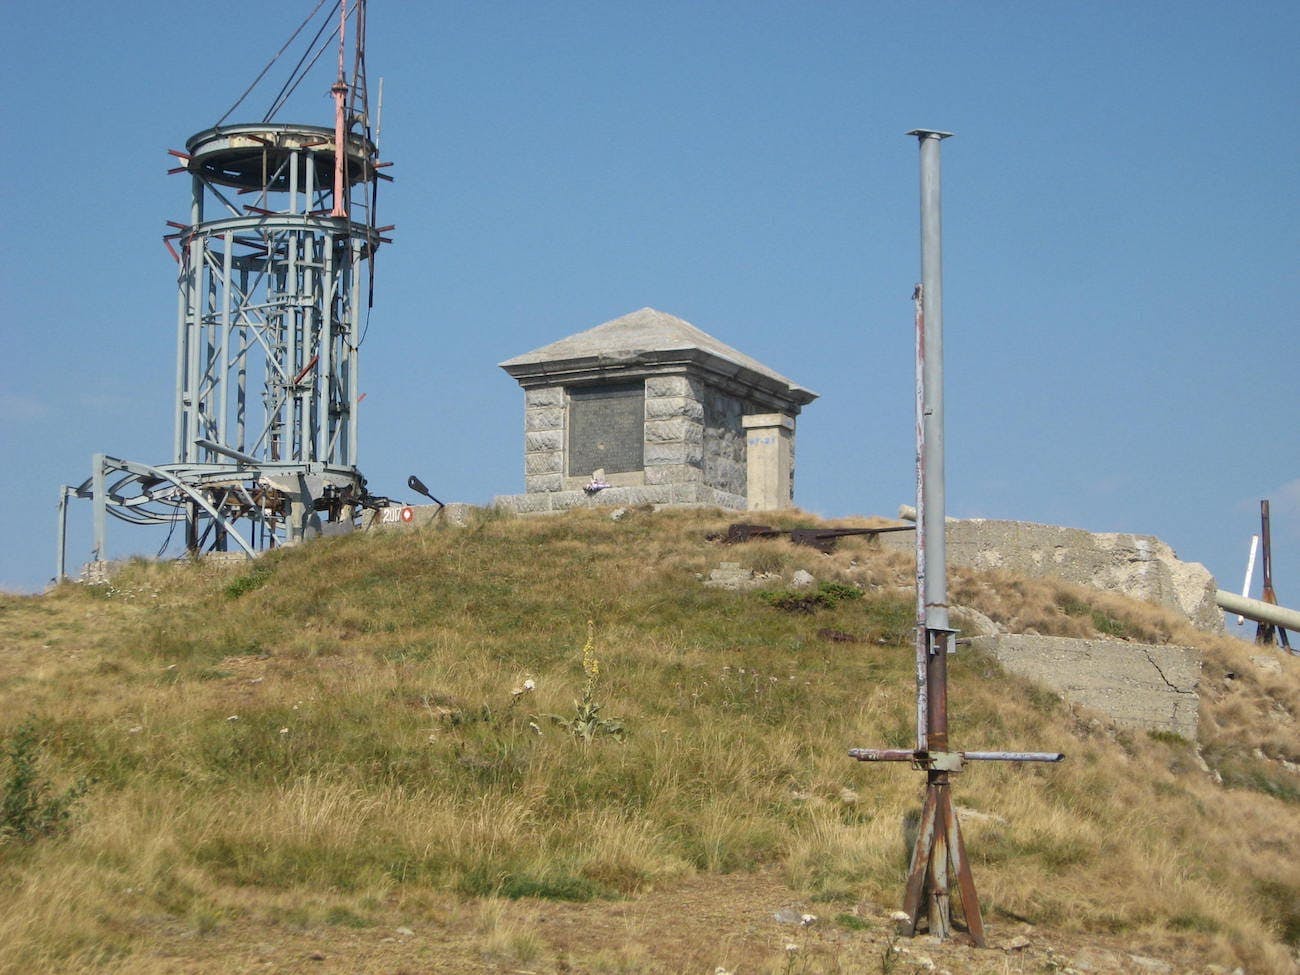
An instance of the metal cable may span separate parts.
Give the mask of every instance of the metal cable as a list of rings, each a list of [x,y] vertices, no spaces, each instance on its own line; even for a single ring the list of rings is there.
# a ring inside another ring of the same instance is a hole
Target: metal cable
[[[277,60],[292,43],[297,36],[316,14],[326,0],[318,0],[317,5],[293,33],[281,48],[271,59],[248,87],[212,127],[217,128],[229,117],[260,82]]]
[[[333,15],[342,0],[335,0],[315,36],[307,46],[299,60],[272,102],[272,106],[263,118],[262,122],[268,122],[302,81],[306,74],[319,58],[324,49],[323,47],[304,68],[304,64],[327,30],[331,27]],[[320,1],[307,19],[313,18],[324,0]]]
[[[285,103],[301,83],[320,58],[330,47],[332,39],[323,42],[297,79],[293,81],[292,85],[269,111],[262,121],[267,123],[272,117]]]

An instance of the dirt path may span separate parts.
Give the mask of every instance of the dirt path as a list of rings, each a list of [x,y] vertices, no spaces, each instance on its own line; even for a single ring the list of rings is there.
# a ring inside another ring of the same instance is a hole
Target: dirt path
[[[894,938],[887,909],[811,903],[797,897],[769,871],[752,874],[702,876],[625,901],[574,904],[545,901],[462,901],[449,896],[392,906],[362,928],[340,924],[304,928],[244,920],[221,925],[207,934],[159,930],[150,947],[131,958],[123,969],[141,973],[241,973],[345,975],[419,975],[434,973],[477,975],[718,975],[893,973],[947,972],[951,975],[1004,975],[1057,972],[1084,975],[1174,975],[1186,972],[1227,972],[1207,965],[1193,944],[1153,946],[1138,939],[1088,939],[996,919],[989,924],[989,949],[979,950],[959,944]]]

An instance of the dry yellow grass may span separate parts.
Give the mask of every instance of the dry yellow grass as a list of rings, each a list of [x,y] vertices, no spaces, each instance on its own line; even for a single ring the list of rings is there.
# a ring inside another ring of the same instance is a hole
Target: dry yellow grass
[[[130,565],[108,591],[66,586],[42,598],[0,597],[0,732],[32,716],[44,736],[44,772],[58,785],[84,774],[98,779],[67,837],[0,846],[0,971],[141,971],[157,952],[203,952],[251,930],[289,942],[312,930],[367,943],[372,929],[431,912],[446,921],[449,954],[476,943],[475,964],[576,971],[700,971],[706,957],[779,971],[788,958],[738,931],[713,931],[733,947],[708,957],[708,931],[676,946],[684,967],[674,968],[654,944],[659,916],[624,922],[619,940],[588,944],[560,918],[614,918],[617,904],[665,904],[702,877],[768,877],[824,915],[871,918],[897,900],[920,783],[908,769],[858,766],[844,756],[850,746],[910,742],[910,559],[849,539],[830,557],[778,541],[725,550],[704,540],[728,520],[712,512],[637,513],[615,524],[597,511],[534,521],[485,517],[469,529],[343,538],[276,555],[232,576],[189,566]],[[1239,642],[1196,633],[1155,608],[1046,583],[964,573],[953,585],[959,599],[992,618],[1029,620],[1042,632],[1078,632],[1100,620],[1141,637],[1193,643],[1206,655],[1200,748],[1224,782],[1200,770],[1195,744],[1113,732],[967,652],[954,659],[953,727],[967,748],[1062,748],[1070,760],[1054,769],[979,766],[957,785],[991,930],[1029,920],[1063,940],[1087,938],[1259,971],[1289,971],[1298,934],[1300,793],[1278,759],[1295,760],[1299,684],[1293,674],[1262,674]],[[707,591],[698,579],[721,560],[863,585],[867,596],[809,616],[783,614],[752,594]],[[547,716],[571,715],[585,681],[579,652],[594,618],[603,714],[626,724],[627,740],[576,741]],[[835,952],[866,952],[876,934],[842,926]],[[812,938],[801,961],[809,972],[834,970]],[[828,644],[816,634],[829,627],[862,642]]]

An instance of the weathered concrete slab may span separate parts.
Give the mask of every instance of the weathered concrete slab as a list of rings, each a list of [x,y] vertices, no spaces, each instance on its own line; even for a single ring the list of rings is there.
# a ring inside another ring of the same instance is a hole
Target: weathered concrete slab
[[[411,511],[411,518],[408,522],[401,519],[403,507],[395,505],[375,511],[364,527],[368,530],[409,529],[437,523],[453,527],[464,527],[479,506],[463,503],[452,502],[444,505],[440,508],[436,505],[420,505],[404,506]]]
[[[1080,529],[1026,522],[977,519],[948,520],[946,527],[948,564],[986,570],[1001,569],[1034,578],[1049,577],[1122,594],[1176,610],[1186,616],[1194,626],[1214,633],[1223,631],[1223,615],[1216,604],[1216,580],[1202,564],[1180,561],[1172,548],[1154,536],[1119,533],[1093,533]],[[915,545],[911,536],[882,535],[881,544],[909,550]]]
[[[552,513],[578,508],[653,505],[696,506],[714,506],[735,510],[745,510],[746,498],[696,483],[662,483],[627,487],[617,486],[604,489],[591,495],[579,490],[557,491],[495,496],[493,503],[495,507],[519,514]]]
[[[1195,741],[1198,727],[1198,686],[1201,668],[1200,653],[1189,647],[1053,637],[1005,635],[972,638],[970,645],[995,657],[1007,670],[1056,690],[1067,700],[1104,713],[1121,726],[1143,730],[1170,732]]]

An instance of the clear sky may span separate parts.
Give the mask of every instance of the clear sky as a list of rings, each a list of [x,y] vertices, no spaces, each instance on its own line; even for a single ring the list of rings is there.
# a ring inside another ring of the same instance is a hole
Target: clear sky
[[[362,356],[361,465],[374,491],[403,498],[406,475],[416,471],[442,499],[482,503],[522,489],[522,393],[495,363],[646,305],[680,316],[822,395],[800,417],[796,501],[819,515],[890,514],[913,497],[912,288],[919,274],[916,127],[957,132],[943,147],[949,513],[1155,534],[1238,589],[1261,498],[1272,498],[1275,584],[1282,603],[1300,607],[1300,474],[1297,201],[1300,5],[1290,2],[509,2],[407,3],[371,0],[368,60],[372,87],[384,77],[381,152],[398,181],[380,190],[380,223],[396,223],[395,243],[378,254],[376,307]],[[155,0],[114,3],[6,3],[2,261],[0,435],[4,448],[0,587],[33,591],[53,575],[57,486],[84,480],[95,451],[153,463],[170,461],[176,270],[161,242],[165,220],[185,217],[188,186],[164,153],[222,115],[312,6],[311,0],[221,5]],[[305,86],[285,120],[329,125],[328,67]],[[112,522],[109,555],[156,551],[158,538]],[[89,503],[72,508],[69,563],[89,555]],[[283,75],[277,70],[231,121],[260,118]]]

